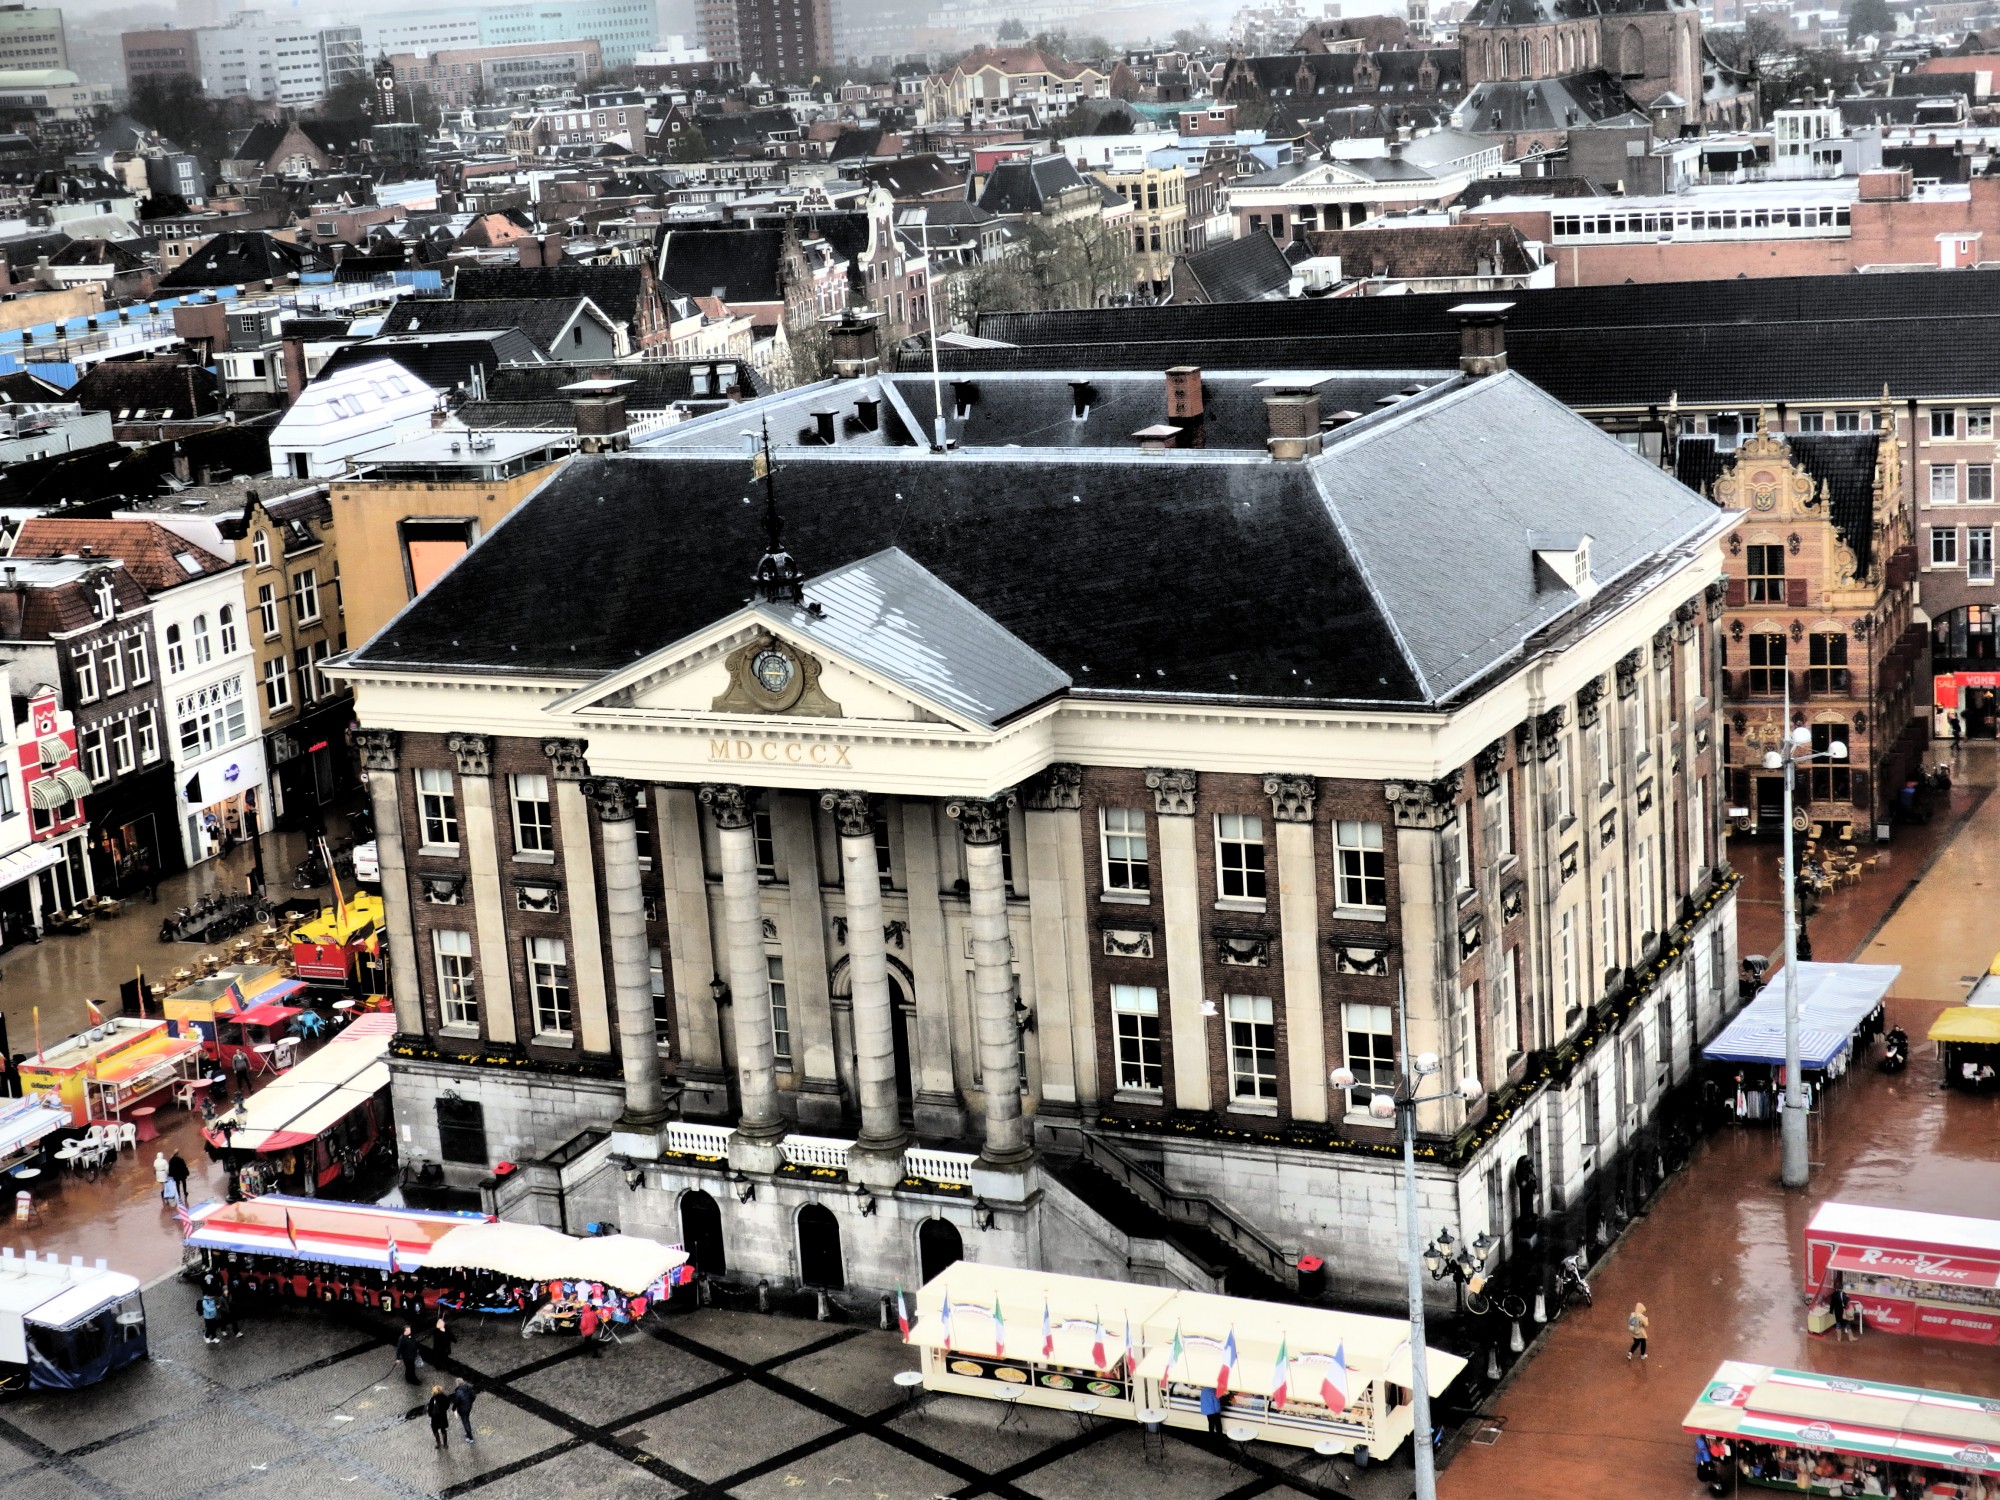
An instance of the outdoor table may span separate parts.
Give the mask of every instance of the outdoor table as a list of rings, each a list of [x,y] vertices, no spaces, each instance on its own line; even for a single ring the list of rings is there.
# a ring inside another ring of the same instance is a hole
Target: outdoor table
[[[143,1106],[127,1111],[127,1115],[136,1128],[136,1139],[140,1141],[149,1141],[157,1139],[158,1135],[153,1119],[158,1110],[153,1106]]]
[[[1079,1435],[1085,1435],[1091,1430],[1094,1418],[1103,1405],[1101,1399],[1091,1395],[1079,1395],[1071,1399],[1070,1407],[1077,1424]]]
[[[274,1070],[273,1055],[276,1050],[276,1044],[268,1042],[255,1044],[251,1049],[257,1054],[260,1060],[261,1070],[268,1072]]]
[[[913,1370],[897,1371],[892,1378],[895,1384],[903,1389],[905,1409],[913,1409],[921,1417],[925,1415],[922,1408],[917,1402],[917,1392],[923,1386],[924,1377],[921,1371]]]
[[[1227,1425],[1224,1429],[1224,1436],[1238,1448],[1238,1461],[1248,1468],[1246,1456],[1247,1446],[1256,1437],[1256,1429],[1246,1424],[1237,1423]]]
[[[1017,1386],[1000,1392],[999,1396],[1002,1406],[1002,1414],[996,1426],[996,1431],[1005,1430],[1010,1424],[1026,1430],[1026,1425],[1020,1410],[1020,1404],[1024,1391]]]
[[[1142,1408],[1136,1414],[1136,1418],[1142,1425],[1142,1455],[1148,1464],[1157,1460],[1163,1467],[1166,1462],[1166,1447],[1163,1427],[1167,1414],[1163,1408]]]
[[[1313,1445],[1313,1452],[1321,1458],[1316,1482],[1321,1489],[1334,1489],[1334,1466],[1345,1445],[1339,1438],[1322,1438]]]

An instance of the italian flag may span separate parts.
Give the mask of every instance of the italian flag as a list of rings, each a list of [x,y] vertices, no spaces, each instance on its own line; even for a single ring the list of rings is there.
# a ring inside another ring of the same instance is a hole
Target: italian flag
[[[1180,1324],[1177,1322],[1170,1348],[1170,1356],[1168,1370],[1169,1377],[1171,1377],[1174,1369],[1182,1363],[1185,1355],[1185,1348]]]
[[[1281,1347],[1277,1357],[1270,1400],[1271,1406],[1275,1409],[1283,1409],[1289,1397],[1288,1385],[1289,1363],[1288,1341],[1281,1338]]]
[[[910,1334],[910,1325],[904,1296],[902,1288],[898,1285],[896,1295],[897,1318],[902,1340],[907,1344]]]
[[[1005,1338],[1004,1319],[1000,1302],[996,1295],[992,1314],[994,1326],[995,1350],[996,1357],[1005,1358]]]
[[[1050,1307],[1046,1296],[1042,1324],[1042,1359],[1046,1363],[1052,1359],[1054,1349]]]

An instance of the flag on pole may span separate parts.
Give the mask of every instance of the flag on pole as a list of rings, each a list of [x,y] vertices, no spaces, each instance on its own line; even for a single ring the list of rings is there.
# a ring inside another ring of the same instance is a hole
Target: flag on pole
[[[1121,1361],[1124,1367],[1124,1371],[1128,1378],[1136,1374],[1136,1351],[1133,1344],[1129,1313],[1127,1312],[1124,1324],[1124,1350]]]
[[[1321,1389],[1322,1400],[1330,1413],[1337,1414],[1343,1411],[1348,1403],[1348,1369],[1344,1357],[1344,1343],[1338,1345],[1323,1379]]]
[[[910,1336],[910,1325],[903,1291],[899,1283],[896,1292],[896,1298],[897,1318],[902,1340],[907,1344]]]
[[[284,1224],[287,1241],[295,1255],[298,1248],[288,1208],[284,1214]]]
[[[1101,1316],[1094,1314],[1094,1336],[1092,1350],[1093,1367],[1101,1373],[1108,1372],[1104,1332],[1101,1322]]]
[[[1215,1383],[1215,1387],[1218,1397],[1225,1396],[1228,1392],[1230,1382],[1238,1355],[1232,1327],[1225,1341]]]
[[[1185,1347],[1180,1324],[1177,1322],[1170,1348],[1168,1371],[1170,1378],[1175,1368],[1183,1362],[1185,1354]]]
[[[398,1276],[402,1274],[402,1269],[399,1259],[399,1246],[392,1236],[387,1243],[388,1273],[392,1276]]]
[[[996,1357],[1005,1358],[1005,1340],[1004,1319],[999,1298],[996,1296],[992,1314],[994,1326],[995,1348]]]
[[[193,1232],[194,1224],[191,1213],[185,1205],[176,1199],[173,1210],[173,1215],[185,1240]]]
[[[86,998],[86,1008],[92,1026],[103,1025],[104,1017],[102,1010],[95,1000]]]
[[[942,1345],[946,1351],[950,1351],[952,1346],[951,1307],[949,1292],[947,1290],[943,1296],[941,1310]]]
[[[1282,1409],[1288,1400],[1289,1355],[1287,1339],[1281,1337],[1281,1347],[1277,1356],[1270,1402],[1273,1409]]]
[[[1052,1359],[1054,1351],[1053,1334],[1049,1302],[1045,1295],[1042,1325],[1042,1360],[1049,1363]]]

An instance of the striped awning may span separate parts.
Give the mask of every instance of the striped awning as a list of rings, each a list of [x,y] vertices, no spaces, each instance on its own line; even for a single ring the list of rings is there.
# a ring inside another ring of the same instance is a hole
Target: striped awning
[[[93,785],[89,777],[76,767],[66,767],[50,775],[38,779],[28,787],[30,806],[43,811],[63,807],[93,791]]]

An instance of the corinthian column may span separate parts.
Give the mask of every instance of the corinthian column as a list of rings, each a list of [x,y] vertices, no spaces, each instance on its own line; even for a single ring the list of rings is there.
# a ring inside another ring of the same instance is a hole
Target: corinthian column
[[[833,813],[838,830],[847,923],[851,1000],[862,1130],[848,1161],[850,1175],[876,1186],[894,1186],[904,1176],[903,1153],[906,1142],[896,1090],[892,1002],[888,978],[879,870],[875,843],[873,800],[863,791],[827,791],[821,798],[822,806]]]
[[[613,1127],[617,1150],[627,1154],[657,1154],[667,1113],[659,1060],[636,829],[635,786],[623,780],[598,778],[583,787],[595,803],[601,832],[607,929],[611,957],[616,1028],[625,1087],[625,1108]]]
[[[739,1117],[731,1146],[731,1164],[743,1170],[774,1171],[783,1158],[778,1146],[787,1129],[779,1110],[770,1009],[769,972],[766,959],[751,808],[743,786],[707,783],[700,788],[700,801],[710,809],[718,831],[722,880],[723,920],[737,1057]]]
[[[1001,843],[1015,795],[1011,790],[991,799],[959,799],[947,804],[945,813],[959,823],[963,838],[969,893],[975,1020],[984,1103],[985,1139],[979,1165],[1001,1173],[1018,1172],[1032,1157],[1022,1112],[1018,1030],[1014,1013],[1014,989]]]
[[[397,732],[384,729],[355,729],[351,740],[361,756],[365,780],[370,794],[377,837],[380,882],[389,937],[391,989],[399,1033],[417,1037],[426,1036],[423,1002],[417,971],[409,871],[402,836]]]

